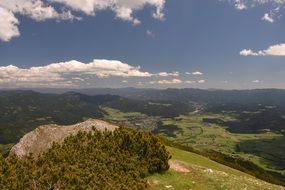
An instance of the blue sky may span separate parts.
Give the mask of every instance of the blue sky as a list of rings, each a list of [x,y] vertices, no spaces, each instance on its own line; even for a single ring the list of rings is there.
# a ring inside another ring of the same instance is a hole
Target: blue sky
[[[181,0],[177,1],[163,0],[141,0],[136,2],[129,0],[116,0],[114,5],[108,0],[104,1],[96,0],[38,0],[36,5],[27,0],[26,4],[19,0],[3,0],[0,4],[0,87],[58,87],[70,88],[119,87],[164,88],[173,87],[238,89],[259,88],[285,88],[285,40],[284,9],[285,1],[271,1],[241,0],[227,0],[223,1],[215,0]],[[85,6],[84,2],[90,2]]]

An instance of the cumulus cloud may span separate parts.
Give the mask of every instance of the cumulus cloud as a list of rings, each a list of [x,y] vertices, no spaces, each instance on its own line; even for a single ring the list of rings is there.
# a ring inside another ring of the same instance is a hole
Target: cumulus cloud
[[[4,41],[8,41],[15,37],[19,36],[20,34],[18,27],[19,23],[18,19],[17,19],[16,15],[23,15],[31,18],[36,21],[43,21],[49,19],[63,20],[67,20],[80,19],[75,16],[68,10],[59,12],[52,6],[45,3],[41,0],[1,0],[0,3],[0,40]]]
[[[12,37],[19,36],[20,34],[19,29],[18,31],[18,27],[19,21],[18,20],[11,11],[8,10],[1,7],[0,8],[0,40],[7,41],[9,41]]]
[[[163,20],[164,16],[163,11],[165,3],[165,0],[96,0],[0,0],[0,40],[4,41],[8,41],[12,38],[20,35],[18,27],[19,23],[16,15],[23,15],[33,19],[37,21],[44,21],[48,19],[65,20],[72,20],[76,19],[78,20],[82,19],[73,14],[77,12],[80,12],[89,16],[94,16],[99,11],[106,10],[110,10],[114,12],[116,16],[116,18],[133,23],[135,25],[140,24],[141,21],[137,19],[134,15],[135,12],[142,9],[147,5],[156,8],[152,15],[156,19]]]
[[[176,71],[171,73],[165,72],[161,72],[157,74],[157,76],[164,77],[175,76],[176,77],[180,75],[179,72]]]
[[[198,71],[194,72],[192,72],[192,75],[203,75],[203,73]]]
[[[245,56],[257,56],[260,55],[258,54],[262,52],[257,53],[254,52],[250,49],[242,49],[244,50],[240,51],[240,55]]]
[[[203,75],[203,73],[199,71],[196,71],[191,73],[189,72],[185,72],[185,74],[190,75]]]
[[[245,56],[285,56],[285,44],[276,44],[278,45],[273,45],[266,49],[267,50],[262,50],[255,52],[253,50],[249,49],[245,49],[241,51],[240,50],[240,55]]]
[[[253,80],[252,83],[261,83],[261,81],[259,80]]]
[[[45,66],[33,67],[26,69],[17,67],[12,65],[0,67],[0,85],[11,85],[15,84],[19,85],[28,86],[35,85],[40,86],[44,84],[50,84],[50,83],[59,85],[59,86],[64,84],[69,86],[76,85],[72,82],[85,82],[84,76],[95,76],[99,78],[106,78],[114,76],[117,77],[150,77],[154,75],[152,73],[140,71],[140,67],[135,67],[119,61],[115,60],[98,60],[96,59],[89,63],[84,63],[74,60],[66,62],[54,63]]]
[[[50,2],[54,2],[62,4],[69,7],[74,10],[83,12],[88,15],[95,15],[97,11],[109,9],[115,12],[116,16],[121,19],[128,21],[133,21],[131,22],[137,23],[138,21],[133,15],[134,11],[142,9],[145,5],[148,5],[153,6],[157,9],[153,12],[153,17],[157,19],[163,19],[164,17],[163,11],[165,2],[165,0],[140,0],[136,1],[132,0],[49,0]]]
[[[204,80],[200,80],[196,82],[200,83],[198,84],[203,84],[207,82]]]

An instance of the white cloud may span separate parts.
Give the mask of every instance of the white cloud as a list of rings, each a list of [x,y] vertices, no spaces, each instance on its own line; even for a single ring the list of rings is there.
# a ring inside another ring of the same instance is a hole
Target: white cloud
[[[89,63],[84,63],[74,60],[66,62],[54,63],[44,66],[40,67],[32,67],[27,69],[19,68],[13,65],[0,67],[0,85],[17,85],[28,86],[35,85],[40,86],[51,83],[59,86],[63,84],[74,85],[73,81],[78,82],[78,81],[85,82],[84,76],[96,76],[100,78],[106,78],[114,76],[119,77],[151,77],[153,74],[146,72],[140,71],[140,67],[135,67],[119,61],[113,60],[96,60],[96,59]]]
[[[234,5],[236,9],[241,10],[247,9],[246,2],[245,0],[234,0]]]
[[[181,84],[196,84],[194,83],[202,84],[206,82],[205,80],[193,81],[183,81],[179,79],[174,79],[170,80],[164,80],[154,81],[150,81],[150,84],[155,84],[166,85]]]
[[[4,87],[70,87],[89,86],[100,80],[111,78],[107,80],[115,80],[119,77],[123,78],[122,83],[130,83],[127,79],[136,78],[147,78],[170,77],[175,77],[179,76],[179,72],[174,72],[170,73],[166,72],[153,73],[142,71],[139,66],[132,66],[117,60],[95,59],[92,62],[85,63],[74,60],[63,62],[53,63],[43,66],[39,66],[28,68],[21,68],[12,65],[6,66],[0,66],[0,86]],[[168,85],[175,84],[186,84],[203,83],[204,80],[196,81],[185,81],[175,78],[168,80],[163,80],[151,81],[150,84]]]
[[[84,82],[86,80],[84,79],[79,77],[75,77],[73,78],[72,79],[72,80]]]
[[[253,80],[252,83],[261,83],[261,81],[259,80]]]
[[[17,20],[16,15],[24,15],[37,21],[43,21],[49,19],[63,20],[67,20],[80,19],[71,14],[70,10],[60,12],[60,13],[55,10],[55,8],[50,5],[48,5],[41,0],[1,0],[0,3],[0,40],[4,41],[8,41],[15,37],[19,36],[20,34],[18,27],[19,23],[18,18]]]
[[[161,85],[168,84],[180,84],[184,82],[179,79],[173,79],[171,80],[166,80],[152,81],[149,83],[154,84],[163,84]]]
[[[37,21],[43,21],[49,19],[68,20],[72,20],[78,18],[71,14],[69,10],[58,12],[55,8],[41,0],[1,0],[0,3],[0,7],[1,7],[13,13],[14,14],[19,14],[27,16]]]
[[[189,72],[185,72],[185,74],[190,75],[203,75],[203,73],[199,71],[196,71],[191,73]]]
[[[254,50],[249,49],[245,49],[240,52],[240,55],[245,56],[285,56],[285,44],[276,44],[278,45],[273,45],[268,48],[265,50],[261,50],[257,52],[252,51]]]
[[[186,84],[194,84],[198,82],[195,81],[185,81]]]
[[[80,11],[88,15],[95,15],[97,11],[110,9],[114,12],[115,12],[117,18],[119,18],[123,20],[133,22],[133,24],[138,24],[141,22],[136,18],[133,15],[135,11],[143,9],[145,5],[149,5],[155,7],[156,9],[153,13],[153,17],[157,19],[163,19],[164,17],[163,11],[165,2],[165,0],[135,0],[137,1],[131,0],[48,0],[51,2],[56,2],[64,5],[67,6],[73,10],[78,11]]]
[[[169,73],[165,72],[161,72],[157,74],[157,76],[164,77],[175,76],[176,77],[180,75],[179,72],[175,71],[176,72]]]
[[[4,41],[8,41],[12,38],[20,35],[18,27],[19,23],[16,15],[23,15],[33,19],[37,21],[44,21],[48,19],[65,20],[73,20],[75,19],[80,20],[81,18],[74,16],[73,12],[81,12],[89,16],[93,16],[99,11],[106,10],[110,10],[114,12],[116,16],[116,18],[133,23],[134,25],[138,25],[141,21],[134,17],[134,12],[143,9],[146,5],[154,7],[156,9],[153,13],[153,18],[163,20],[164,16],[163,11],[165,3],[165,0],[96,0],[0,0],[0,40]],[[58,10],[62,10],[60,12],[56,10]]]
[[[258,56],[259,54],[254,52],[250,49],[242,49],[244,50],[240,51],[240,55],[245,56]]]
[[[203,75],[203,73],[198,71],[194,72],[192,72],[192,75]]]
[[[18,20],[11,11],[8,11],[8,10],[1,7],[0,8],[0,40],[7,41],[8,41],[13,37],[19,36],[20,34],[20,33],[17,26],[18,26],[19,22]]]
[[[262,20],[272,23],[274,22],[274,20],[272,16],[268,13],[265,13],[263,17],[262,16]]]

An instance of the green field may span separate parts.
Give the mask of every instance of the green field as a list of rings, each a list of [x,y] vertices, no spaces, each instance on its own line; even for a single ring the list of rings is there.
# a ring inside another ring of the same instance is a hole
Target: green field
[[[208,113],[193,114],[185,116],[185,115],[174,118],[164,118],[148,116],[140,113],[124,113],[114,109],[104,108],[104,110],[110,115],[104,116],[106,120],[116,123],[120,123],[129,126],[152,131],[165,138],[179,144],[193,147],[199,150],[214,150],[229,155],[238,156],[246,160],[248,160],[267,170],[276,171],[285,174],[285,138],[283,134],[270,131],[264,131],[259,133],[249,134],[245,134],[231,133],[227,130],[227,126],[223,126],[216,123],[204,122],[208,120],[215,120],[223,122],[236,121],[236,115],[231,113],[216,114]]]
[[[173,119],[162,119],[164,125],[175,125],[178,129],[176,132],[174,137],[170,137],[165,134],[159,134],[177,143],[190,146],[199,149],[207,150],[208,149],[215,150],[226,154],[237,155],[247,160],[249,160],[264,168],[274,171],[284,173],[285,143],[284,136],[279,133],[269,132],[271,131],[255,134],[240,134],[228,132],[225,127],[217,124],[213,124],[204,122],[203,119],[218,119],[224,121],[235,120],[234,116],[226,114],[203,114],[183,116]]]
[[[192,189],[193,190],[224,190],[228,189],[235,190],[245,189],[256,190],[265,190],[270,189],[275,190],[280,189],[285,189],[284,187],[273,185],[260,180],[253,177],[249,175],[239,171],[217,163],[199,155],[193,153],[170,147],[168,149],[172,155],[172,159],[170,161],[171,169],[163,174],[156,174],[147,178],[152,190],[163,190],[167,189],[186,190]]]

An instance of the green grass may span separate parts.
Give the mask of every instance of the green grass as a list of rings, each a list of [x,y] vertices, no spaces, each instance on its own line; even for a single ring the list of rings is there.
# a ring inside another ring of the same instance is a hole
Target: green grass
[[[281,172],[285,172],[285,171],[275,166],[273,162],[269,162],[268,160],[273,160],[277,163],[283,159],[285,155],[284,148],[285,150],[285,140],[282,134],[271,132],[267,132],[256,134],[241,134],[231,133],[226,130],[226,128],[217,124],[211,124],[203,122],[203,118],[213,118],[220,119],[224,121],[231,121],[235,120],[234,115],[226,114],[200,114],[185,116],[181,116],[174,119],[170,118],[162,119],[164,125],[175,125],[181,130],[178,130],[175,137],[170,137],[163,133],[159,135],[167,138],[173,142],[193,147],[202,150],[209,149],[218,151],[227,154],[232,154],[237,155],[245,159],[249,160],[262,167],[269,170]],[[236,148],[238,144],[243,144],[241,152],[236,152]],[[271,155],[277,155],[273,159]]]
[[[170,170],[162,174],[157,174],[147,177],[152,190],[172,189],[181,190],[190,190],[188,189],[196,190],[229,189],[235,190],[244,189],[256,190],[269,189],[285,189],[284,187],[273,185],[260,180],[253,177],[249,175],[239,171],[220,164],[202,156],[193,153],[170,147],[168,149],[172,155],[170,163],[174,163],[179,165],[184,168],[190,170],[186,173],[183,173],[171,168]]]

